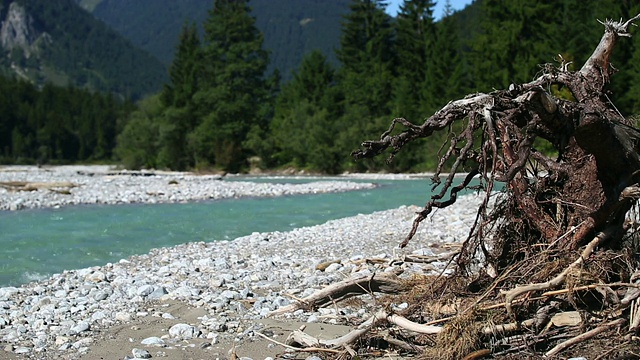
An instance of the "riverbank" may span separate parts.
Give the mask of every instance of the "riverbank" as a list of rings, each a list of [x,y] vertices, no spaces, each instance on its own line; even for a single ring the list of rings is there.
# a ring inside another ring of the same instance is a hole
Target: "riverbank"
[[[231,352],[256,360],[276,357],[286,349],[255,334],[260,333],[276,341],[283,341],[288,333],[304,323],[313,335],[331,338],[348,331],[349,325],[368,318],[374,310],[371,297],[363,296],[357,307],[336,312],[332,307],[313,311],[300,310],[275,318],[265,318],[269,312],[314,292],[329,284],[353,276],[368,276],[388,269],[404,273],[400,277],[408,278],[415,274],[435,274],[445,270],[446,262],[438,261],[425,265],[400,261],[405,255],[434,255],[451,251],[464,239],[480,198],[466,195],[455,206],[440,210],[423,223],[414,240],[402,251],[397,247],[411,227],[417,207],[406,207],[330,221],[325,224],[282,232],[255,233],[232,241],[200,242],[153,250],[146,255],[136,256],[103,266],[67,271],[45,280],[20,287],[0,288],[0,358],[67,359],[121,359],[150,354],[153,358],[190,359],[227,359]],[[400,303],[393,305],[401,310],[406,304]],[[314,182],[309,191],[318,191]]]
[[[201,175],[189,173],[155,171],[151,172],[141,172],[121,171],[105,166],[66,166],[46,167],[24,166],[0,166],[0,211],[52,207],[56,208],[64,206],[84,204],[114,204],[187,202],[246,197],[268,197],[348,191],[373,188],[375,184],[364,182],[323,180],[311,183],[289,184],[258,183],[249,181],[226,181],[224,177],[217,175]]]

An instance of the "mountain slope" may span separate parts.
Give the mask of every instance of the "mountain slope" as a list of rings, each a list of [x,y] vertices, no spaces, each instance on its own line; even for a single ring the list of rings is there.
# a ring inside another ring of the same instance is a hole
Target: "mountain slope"
[[[256,19],[256,25],[265,35],[264,48],[271,52],[269,72],[278,67],[284,79],[288,79],[299,63],[304,54],[316,49],[321,50],[331,61],[335,62],[334,49],[339,46],[340,30],[342,17],[348,10],[349,0],[252,0],[249,4]],[[167,65],[171,63],[180,31],[185,22],[195,21],[200,28],[213,4],[213,0],[138,0],[134,1],[124,0],[76,0],[83,7],[108,24],[134,44],[154,55]]]
[[[49,82],[58,85],[68,85],[116,93],[124,97],[138,98],[144,95],[157,91],[167,79],[165,66],[148,53],[134,47],[130,42],[83,10],[72,0],[2,0],[0,7],[0,71],[5,75],[16,75],[38,84]]]

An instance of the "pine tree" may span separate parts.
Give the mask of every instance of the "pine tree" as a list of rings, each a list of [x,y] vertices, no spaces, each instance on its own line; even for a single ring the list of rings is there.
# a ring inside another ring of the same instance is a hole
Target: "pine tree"
[[[336,174],[340,169],[340,156],[333,134],[336,124],[335,89],[333,85],[335,71],[320,51],[313,51],[304,57],[298,71],[293,74],[293,79],[284,86],[276,104],[274,118],[271,124],[271,135],[273,139],[276,151],[275,155],[280,165],[288,165]]]
[[[382,0],[354,0],[350,6],[350,12],[345,17],[342,28],[341,46],[337,52],[337,56],[342,65],[340,76],[340,82],[345,95],[346,106],[357,106],[368,109],[364,112],[371,116],[386,116],[389,112],[389,101],[391,97],[391,85],[393,77],[394,54],[393,39],[393,31],[390,21],[390,17],[384,12],[385,4]]]
[[[201,44],[195,23],[188,24],[190,25],[185,24],[179,37],[179,42],[176,48],[174,59],[169,69],[170,84],[166,84],[162,92],[161,98],[165,106],[174,106],[179,108],[183,107],[192,102],[192,97],[198,89],[198,81],[201,74],[200,69],[202,64],[201,59]]]
[[[472,43],[473,52],[472,57],[477,90],[487,91],[496,88],[508,87],[510,83],[530,81],[539,70],[538,65],[551,62],[557,56],[557,52],[553,45],[553,39],[558,21],[557,3],[553,1],[545,1],[533,2],[526,0],[483,0],[481,4],[482,8],[482,19],[480,35],[475,38]]]
[[[337,51],[337,56],[342,65],[337,75],[339,87],[342,94],[342,114],[338,122],[342,128],[336,129],[340,134],[337,140],[338,147],[346,154],[357,144],[364,134],[376,134],[386,126],[390,112],[395,58],[393,42],[393,31],[389,16],[384,10],[386,4],[379,0],[353,0],[350,6],[350,12],[344,17],[340,47]],[[371,170],[383,164],[378,162],[359,162],[351,165],[354,171]]]
[[[435,36],[435,22],[433,16],[434,0],[419,0],[413,1],[405,0],[401,6],[395,23],[397,58],[397,76],[394,88],[394,101],[393,112],[394,116],[400,116],[410,119],[418,119],[428,115],[423,112],[425,102],[430,100],[430,95],[422,90],[427,80],[427,73],[430,69],[430,62]]]
[[[194,130],[197,122],[194,106],[194,96],[197,91],[202,73],[201,69],[202,65],[201,44],[196,27],[193,23],[183,27],[176,50],[176,54],[169,70],[171,83],[166,85],[161,94],[161,99],[165,109],[159,120],[159,143],[158,166],[175,170],[183,170],[194,166],[194,160],[189,156],[191,152],[187,145],[187,135]]]
[[[458,98],[467,92],[464,75],[464,66],[461,46],[457,34],[458,25],[456,19],[452,15],[452,9],[450,4],[447,0],[445,7],[445,15],[437,24],[434,38],[430,47],[431,51],[427,61],[425,80],[425,84],[422,88],[423,92],[422,111],[425,116],[430,116],[438,109],[442,108],[448,101]]]
[[[200,123],[188,138],[196,157],[195,161],[197,166],[212,165],[231,171],[238,171],[244,166],[247,154],[242,144],[253,125],[262,121],[260,104],[268,100],[270,94],[264,75],[268,60],[268,53],[262,49],[263,36],[255,26],[255,20],[250,14],[250,9],[247,5],[248,0],[216,0],[214,6],[204,24],[203,76],[198,85],[199,89],[194,96]]]

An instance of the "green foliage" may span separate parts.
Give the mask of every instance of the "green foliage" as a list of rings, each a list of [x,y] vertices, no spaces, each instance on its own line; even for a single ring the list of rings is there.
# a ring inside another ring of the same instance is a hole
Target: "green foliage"
[[[150,168],[157,168],[158,156],[160,148],[158,141],[160,133],[160,127],[157,120],[161,115],[162,109],[162,105],[158,96],[153,96],[143,100],[138,105],[138,109],[131,114],[123,130],[117,137],[117,146],[115,149],[115,154],[126,168],[131,169]]]
[[[111,159],[117,130],[117,123],[131,111],[131,105],[115,100],[111,95],[101,95],[70,87],[62,88],[47,84],[40,90],[28,82],[0,77],[0,145],[0,157],[3,162],[16,163],[57,163],[83,161],[102,161]]]
[[[128,166],[156,166],[173,169],[202,168],[215,168],[236,172],[246,168],[246,159],[252,155],[250,149],[265,150],[267,146],[259,143],[256,138],[265,132],[272,107],[271,100],[275,87],[274,81],[268,81],[264,76],[269,56],[262,48],[262,35],[256,28],[246,1],[226,0],[216,0],[204,25],[205,35],[201,44],[194,24],[184,26],[174,61],[169,70],[171,82],[166,85],[153,106],[133,115],[131,127],[126,130],[122,139],[123,149],[119,154]],[[153,138],[141,135],[143,130],[152,134]],[[140,146],[136,147],[136,141],[141,141]]]
[[[269,100],[270,91],[264,77],[269,55],[262,48],[263,36],[254,25],[255,19],[251,16],[247,1],[227,0],[217,0],[204,25],[205,31],[205,44],[202,51],[204,64],[198,90],[194,96],[196,111],[201,120],[191,136],[196,164],[211,164],[229,171],[237,171],[243,168],[248,154],[243,149],[242,144],[252,126],[261,123],[260,115],[261,104]]]
[[[553,34],[553,24],[557,23],[557,12],[552,1],[531,2],[526,0],[482,0],[482,31],[473,41],[472,63],[475,67],[476,86],[481,90],[485,91],[494,88],[506,88],[510,83],[531,81],[538,70],[538,65],[549,62],[557,53],[552,46],[550,34]]]
[[[421,108],[424,114],[429,116],[444,106],[450,101],[461,97],[471,90],[470,85],[471,79],[465,76],[467,67],[458,34],[459,25],[456,18],[452,16],[447,16],[437,23],[433,40],[431,44],[429,55],[426,61],[426,80],[423,86]]]
[[[427,171],[435,168],[441,145],[450,141],[445,131],[423,142],[412,142],[388,165],[383,158],[354,163],[348,155],[363,140],[378,138],[395,116],[419,123],[450,101],[463,97],[466,93],[507,87],[510,83],[531,81],[540,71],[539,65],[559,60],[559,53],[567,61],[575,61],[574,71],[588,58],[604,29],[595,19],[628,18],[640,11],[638,2],[557,0],[531,1],[484,0],[475,2],[465,11],[449,14],[437,23],[433,17],[434,0],[405,1],[395,22],[385,12],[382,0],[351,0],[343,19],[337,52],[338,68],[322,48],[306,53],[296,70],[287,74],[287,80],[281,87],[278,71],[267,78],[268,58],[263,38],[245,0],[217,0],[206,18],[202,40],[194,23],[184,23],[169,72],[169,80],[162,92],[140,103],[138,110],[125,117],[132,110],[111,98],[73,93],[82,105],[78,114],[65,113],[65,108],[73,108],[76,99],[67,99],[58,88],[44,87],[41,92],[22,83],[0,82],[0,114],[10,114],[0,122],[1,157],[13,161],[73,161],[83,159],[107,159],[112,156],[114,134],[119,133],[116,155],[129,167],[154,167],[174,169],[216,168],[228,171],[246,171],[249,157],[254,165],[270,168],[290,167],[328,173],[348,171]],[[640,35],[629,41],[621,40],[612,61],[619,70],[607,94],[624,114],[640,113],[640,42]],[[554,152],[551,143],[540,141],[535,144],[541,151]],[[567,89],[551,88],[555,95],[571,100]],[[304,18],[295,26],[306,26],[317,20]],[[294,21],[288,14],[281,21]],[[99,6],[116,0],[104,0]]]
[[[394,57],[393,32],[390,22],[390,17],[384,11],[384,2],[380,0],[353,0],[350,6],[351,12],[345,16],[340,44],[337,55],[342,66],[339,73],[339,79],[346,106],[358,106],[368,109],[367,116],[377,117],[388,114],[392,90]]]
[[[334,84],[335,72],[323,54],[315,50],[304,58],[298,72],[294,73],[293,80],[284,86],[276,104],[274,116],[270,128],[274,149],[274,157],[277,164],[291,166],[329,173],[336,173],[341,169],[340,151],[346,149],[338,149],[335,144],[336,115],[338,111],[335,105],[336,90]]]
[[[436,28],[433,13],[434,1],[428,0],[404,2],[401,6],[395,25],[397,56],[397,76],[395,81],[393,113],[406,118],[418,120],[426,115],[423,111],[428,101],[432,101],[431,91],[425,91],[429,88],[428,73],[433,71],[431,64],[432,54],[436,54],[434,50],[434,43],[436,39]]]
[[[167,106],[185,107],[190,103],[193,96],[198,91],[198,83],[203,64],[202,59],[201,45],[195,24],[184,25],[181,35],[180,40],[176,48],[176,54],[173,62],[169,68],[169,72],[170,84],[165,84],[162,94],[162,101]]]

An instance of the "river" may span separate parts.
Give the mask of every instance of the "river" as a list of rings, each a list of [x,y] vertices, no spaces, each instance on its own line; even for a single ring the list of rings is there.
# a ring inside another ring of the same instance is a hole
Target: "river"
[[[68,269],[75,269],[115,262],[133,255],[144,254],[153,248],[166,247],[187,242],[229,240],[256,232],[285,231],[299,227],[316,225],[329,220],[394,208],[404,205],[424,205],[430,192],[430,179],[417,179],[413,180],[388,180],[372,181],[380,185],[376,189],[338,193],[278,197],[272,198],[249,198],[188,203],[163,204],[109,205],[74,206],[57,209],[44,209],[0,213],[0,259],[0,286],[14,286],[41,279]],[[268,179],[263,181],[289,182],[310,180]]]

